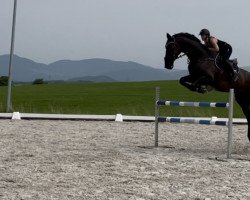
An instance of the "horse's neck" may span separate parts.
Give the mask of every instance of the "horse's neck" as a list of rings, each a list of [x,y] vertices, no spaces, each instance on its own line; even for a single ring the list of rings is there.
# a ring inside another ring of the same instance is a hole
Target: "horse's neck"
[[[197,59],[205,57],[209,57],[209,55],[207,51],[202,46],[202,44],[195,41],[193,41],[189,39],[181,39],[180,41],[179,39],[181,46],[181,51],[186,54],[190,61],[191,60]]]

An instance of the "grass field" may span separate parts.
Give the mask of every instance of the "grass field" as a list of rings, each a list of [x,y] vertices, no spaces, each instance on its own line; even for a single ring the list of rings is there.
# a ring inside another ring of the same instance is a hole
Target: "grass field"
[[[12,110],[15,111],[30,113],[50,113],[73,114],[115,114],[120,113],[126,115],[143,115],[150,116],[154,115],[155,87],[160,85],[161,91],[161,99],[164,100],[201,101],[222,102],[228,102],[229,93],[212,92],[205,94],[200,94],[192,92],[183,87],[176,81],[153,81],[151,82],[102,83],[85,83],[30,85],[18,85],[13,87],[12,92]],[[168,116],[211,116],[226,117],[228,112],[226,109],[212,108],[165,107],[160,110],[162,110],[161,115]],[[1,96],[0,111],[5,112],[7,87],[0,87],[0,94]],[[235,108],[234,117],[244,117],[238,105],[235,104]]]

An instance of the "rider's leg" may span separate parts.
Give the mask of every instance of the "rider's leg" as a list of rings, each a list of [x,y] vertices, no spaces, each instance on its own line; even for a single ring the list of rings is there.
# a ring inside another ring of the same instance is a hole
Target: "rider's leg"
[[[221,58],[222,56],[223,62],[225,64],[223,64],[228,71],[229,69],[229,71],[231,75],[232,79],[234,82],[238,80],[238,78],[239,78],[237,73],[234,70],[233,63],[229,61],[229,59],[232,53],[232,48],[229,44],[227,47],[228,48],[221,51],[220,52]]]
[[[239,79],[238,75],[234,70],[233,63],[228,60],[225,61],[226,69],[228,69],[231,75],[233,81],[237,81]]]

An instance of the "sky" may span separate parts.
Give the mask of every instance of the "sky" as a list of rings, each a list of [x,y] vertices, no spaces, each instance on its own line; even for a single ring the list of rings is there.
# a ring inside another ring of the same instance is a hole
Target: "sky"
[[[250,28],[249,24],[250,16],[250,0],[17,0],[17,14],[16,25],[15,46],[14,53],[20,56],[39,62],[47,64],[63,59],[78,60],[93,58],[102,58],[120,61],[132,61],[158,68],[163,68],[164,64],[166,33],[174,34],[181,32],[187,32],[195,35],[199,38],[199,31],[203,28],[209,29],[212,35],[231,44],[233,48],[233,53],[231,57],[237,57],[240,66],[250,66]],[[10,50],[12,20],[14,0],[0,0],[0,55],[9,54]],[[175,68],[180,69],[187,67],[187,57],[175,61]]]

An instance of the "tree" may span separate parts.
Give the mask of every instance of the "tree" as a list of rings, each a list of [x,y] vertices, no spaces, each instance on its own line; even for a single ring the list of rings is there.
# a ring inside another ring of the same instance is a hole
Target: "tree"
[[[8,76],[1,76],[0,79],[0,86],[7,86],[8,84]]]
[[[46,82],[42,79],[35,79],[32,84],[34,85],[37,84],[46,84]]]

